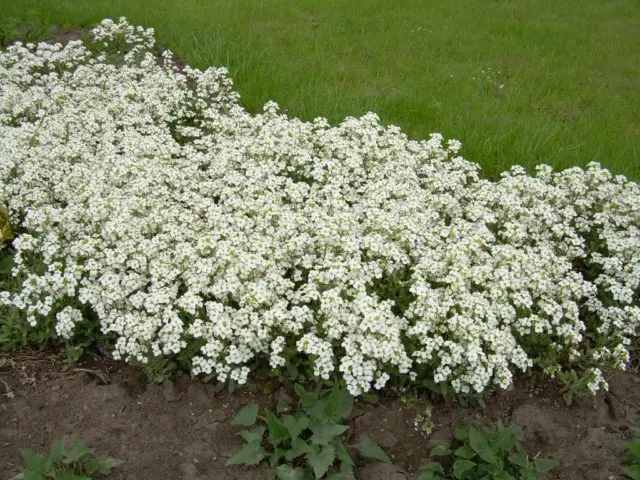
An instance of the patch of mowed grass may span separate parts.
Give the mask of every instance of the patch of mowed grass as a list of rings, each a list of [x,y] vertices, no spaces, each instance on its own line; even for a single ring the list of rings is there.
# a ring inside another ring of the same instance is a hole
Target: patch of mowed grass
[[[52,25],[87,27],[105,17],[126,16],[134,23],[155,27],[159,41],[193,66],[227,65],[248,110],[257,111],[265,101],[273,99],[292,115],[308,120],[323,115],[333,122],[371,110],[377,112],[385,123],[400,125],[412,138],[424,138],[433,130],[464,141],[464,157],[480,163],[491,178],[515,163],[529,167],[544,162],[560,168],[597,161],[616,172],[639,180],[640,110],[640,28],[640,3],[635,0],[575,0],[566,2],[527,0],[451,0],[444,2],[417,0],[382,1],[233,0],[1,0],[0,24],[9,19]]]

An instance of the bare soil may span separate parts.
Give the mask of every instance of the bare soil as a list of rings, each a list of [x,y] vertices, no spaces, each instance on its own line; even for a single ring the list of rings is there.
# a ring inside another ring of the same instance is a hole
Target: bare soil
[[[68,368],[55,354],[34,353],[29,355],[0,356],[0,480],[7,479],[16,474],[21,463],[20,448],[48,451],[52,444],[64,434],[77,435],[101,454],[117,457],[126,462],[107,478],[114,480],[151,480],[260,479],[265,477],[262,470],[223,466],[227,459],[241,447],[242,440],[237,434],[241,428],[228,424],[238,409],[254,401],[273,408],[278,400],[296,398],[291,392],[278,383],[255,382],[232,393],[181,375],[162,385],[149,384],[141,370],[97,356],[88,356],[77,365]],[[357,475],[364,480],[398,480],[415,478],[429,456],[429,439],[450,438],[456,427],[476,422],[513,421],[524,426],[529,452],[558,460],[560,465],[546,478],[569,480],[605,480],[621,478],[620,459],[624,450],[623,441],[631,437],[630,427],[640,425],[640,377],[636,372],[620,373],[610,379],[611,389],[608,394],[579,401],[570,408],[565,407],[557,387],[552,384],[534,386],[531,380],[522,380],[511,389],[491,396],[485,407],[464,408],[458,405],[439,403],[432,404],[434,428],[430,436],[418,434],[413,427],[417,409],[403,403],[401,395],[387,395],[374,404],[356,401],[348,441],[363,433],[370,435],[389,453],[394,462],[393,467],[357,459]]]

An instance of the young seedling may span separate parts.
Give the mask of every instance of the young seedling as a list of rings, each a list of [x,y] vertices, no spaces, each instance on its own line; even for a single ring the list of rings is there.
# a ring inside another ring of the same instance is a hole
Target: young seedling
[[[303,410],[295,413],[286,413],[287,408],[279,408],[275,413],[267,409],[263,416],[259,415],[260,407],[256,404],[249,405],[240,410],[231,423],[252,428],[239,432],[246,442],[243,448],[227,461],[227,465],[257,465],[265,461],[278,479],[296,479],[300,480],[324,478],[328,480],[354,479],[354,463],[343,442],[342,436],[350,427],[342,423],[350,417],[354,398],[344,389],[335,385],[330,391],[307,392],[303,386],[296,384],[295,389]],[[389,457],[371,438],[363,436],[358,439],[357,447],[363,457],[376,459],[391,464]]]
[[[444,440],[433,442],[430,457],[444,459],[440,461],[432,461],[425,468],[417,480],[510,480],[514,479],[531,480],[537,479],[540,473],[546,472],[555,467],[555,461],[549,459],[539,458],[530,459],[521,442],[524,435],[522,428],[515,424],[505,426],[499,421],[495,428],[480,428],[472,427],[456,429],[454,442]]]
[[[12,478],[12,480],[90,480],[98,476],[110,474],[111,470],[121,465],[124,461],[106,456],[97,457],[93,456],[94,449],[87,447],[82,440],[74,437],[71,441],[71,449],[66,448],[68,437],[64,436],[56,443],[46,456],[28,449],[21,450],[25,465],[19,474]]]

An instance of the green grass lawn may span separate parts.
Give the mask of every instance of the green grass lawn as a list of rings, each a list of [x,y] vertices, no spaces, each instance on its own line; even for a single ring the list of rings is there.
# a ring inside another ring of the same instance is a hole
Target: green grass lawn
[[[253,0],[0,0],[0,23],[10,38],[13,26],[24,21],[37,25],[87,26],[103,18],[125,16],[134,23],[155,27],[159,41],[193,66],[227,65],[247,108],[256,112],[265,101],[273,99],[292,115],[307,119],[323,115],[333,122],[371,110],[377,112],[385,123],[400,125],[412,138],[423,138],[435,130],[464,142],[463,156],[481,164],[490,177],[514,164],[529,166],[544,162],[560,168],[597,161],[616,172],[640,180],[640,2],[636,0],[429,0]]]

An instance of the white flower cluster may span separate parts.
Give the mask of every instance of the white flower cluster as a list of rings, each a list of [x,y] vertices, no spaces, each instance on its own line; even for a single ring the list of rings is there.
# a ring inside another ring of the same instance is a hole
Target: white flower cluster
[[[253,115],[241,108],[225,68],[177,69],[167,51],[159,60],[152,52],[153,32],[105,19],[93,32],[94,49],[81,44],[15,44],[0,54],[0,200],[22,232],[15,242],[15,275],[25,279],[18,293],[0,292],[0,302],[24,310],[31,323],[55,314],[57,334],[67,338],[81,320],[78,310],[59,308],[75,301],[96,313],[103,333],[116,336],[114,356],[146,362],[151,356],[174,355],[193,345],[202,345],[192,359],[193,371],[244,383],[255,359],[264,358],[274,369],[285,364],[292,350],[311,358],[316,376],[342,375],[353,395],[384,386],[393,374],[452,385],[458,392],[480,391],[492,385],[509,386],[515,369],[525,370],[551,351],[553,358],[586,359],[589,342],[598,335],[609,342],[591,358],[610,358],[624,365],[627,349],[640,326],[640,188],[594,164],[557,173],[542,165],[534,177],[515,167],[496,182],[480,179],[478,166],[456,155],[461,145],[435,134],[427,141],[411,141],[396,127],[383,127],[374,113],[332,127],[322,118],[308,123],[279,114],[277,104],[267,103],[262,114]],[[123,54],[122,62],[110,62],[106,51]],[[41,259],[45,271],[34,271],[30,258]]]
[[[73,333],[73,329],[76,324],[82,321],[83,317],[82,312],[72,307],[68,306],[56,314],[56,323],[55,328],[57,335],[63,338],[68,339],[72,337]]]

